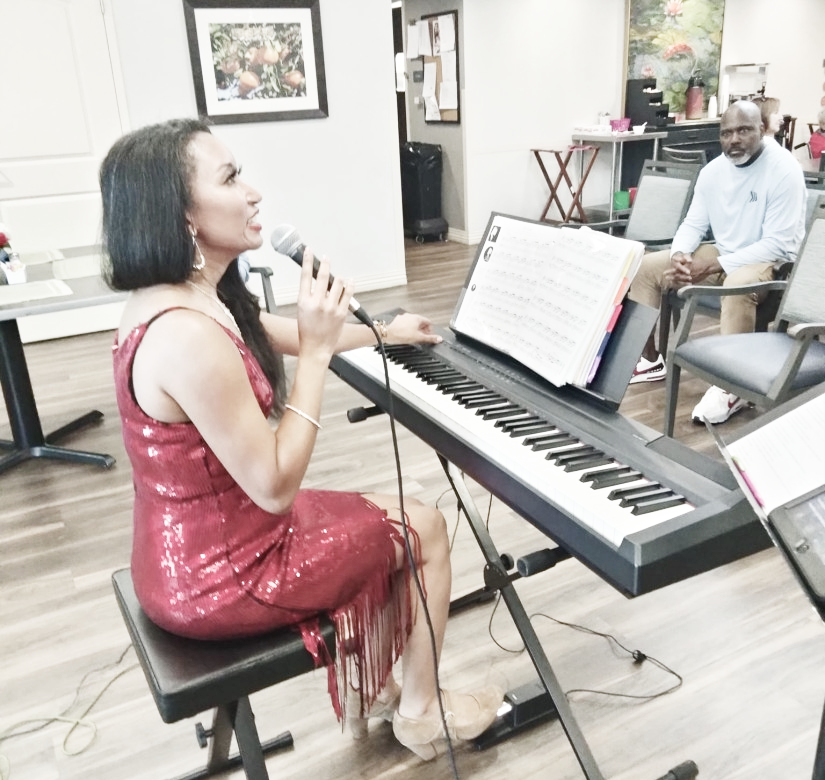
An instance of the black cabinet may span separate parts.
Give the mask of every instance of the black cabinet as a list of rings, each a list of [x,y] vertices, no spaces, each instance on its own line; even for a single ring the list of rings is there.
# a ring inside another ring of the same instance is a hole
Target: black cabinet
[[[719,128],[720,122],[719,118],[683,122],[655,128],[656,132],[667,132],[667,137],[659,140],[659,159],[663,157],[661,149],[664,146],[687,150],[704,149],[709,161],[722,153],[719,141]],[[651,151],[648,144],[627,144],[624,151],[621,176],[621,189],[637,186],[644,160],[650,159]]]
[[[720,119],[712,120],[699,120],[669,125],[666,129],[669,136],[661,141],[661,145],[689,150],[701,149],[705,150],[708,161],[722,153],[719,139]]]

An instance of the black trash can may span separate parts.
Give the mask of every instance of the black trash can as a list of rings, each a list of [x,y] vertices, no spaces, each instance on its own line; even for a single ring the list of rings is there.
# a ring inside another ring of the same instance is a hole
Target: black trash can
[[[421,244],[426,236],[434,236],[441,240],[449,227],[441,213],[442,150],[440,145],[417,142],[407,142],[401,145],[401,174],[403,217],[405,234],[413,237]]]

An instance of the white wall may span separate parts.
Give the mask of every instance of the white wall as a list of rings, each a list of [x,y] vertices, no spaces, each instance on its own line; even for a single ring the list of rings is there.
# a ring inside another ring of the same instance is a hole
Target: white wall
[[[244,177],[264,194],[260,212],[267,242],[252,260],[274,266],[273,285],[279,302],[295,300],[299,270],[273,253],[267,238],[275,226],[284,222],[296,226],[307,244],[332,260],[334,272],[354,279],[358,290],[377,289],[405,283],[405,274],[396,106],[395,101],[391,9],[388,0],[359,0],[357,14],[348,3],[322,0],[320,6],[329,111],[329,117],[322,119],[217,125],[212,130],[227,142],[244,169]],[[197,114],[181,0],[112,0],[130,121],[133,128],[178,116]]]
[[[530,149],[565,149],[570,143],[574,125],[596,124],[598,112],[607,111],[618,116],[622,93],[625,15],[624,4],[615,0],[524,0],[504,6],[494,0],[478,0],[464,4],[465,88],[463,119],[465,123],[467,231],[472,244],[479,240],[492,210],[537,219],[547,197],[547,188]],[[587,186],[605,185],[608,166],[598,159]]]

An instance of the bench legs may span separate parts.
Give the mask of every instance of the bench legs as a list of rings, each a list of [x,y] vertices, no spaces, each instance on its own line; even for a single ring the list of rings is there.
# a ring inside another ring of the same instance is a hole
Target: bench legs
[[[209,753],[206,768],[177,778],[174,780],[203,780],[232,767],[243,766],[246,778],[250,780],[269,780],[263,757],[269,753],[294,745],[291,733],[287,731],[261,745],[254,720],[254,716],[248,697],[243,698],[217,707],[214,711],[211,730],[206,731],[198,722],[196,729],[198,740],[202,747],[209,745]],[[237,741],[239,752],[230,756],[229,752],[233,731]]]

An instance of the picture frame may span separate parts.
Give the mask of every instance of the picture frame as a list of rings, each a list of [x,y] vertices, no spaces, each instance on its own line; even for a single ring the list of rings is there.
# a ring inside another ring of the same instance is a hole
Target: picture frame
[[[216,124],[324,118],[328,116],[328,110],[320,16],[320,0],[182,0],[198,112]]]
[[[625,87],[628,79],[656,78],[656,88],[663,93],[662,102],[668,105],[670,112],[679,115],[685,112],[686,92],[692,75],[701,78],[704,84],[704,109],[709,97],[719,92],[721,53],[725,0],[626,0],[626,28]]]

